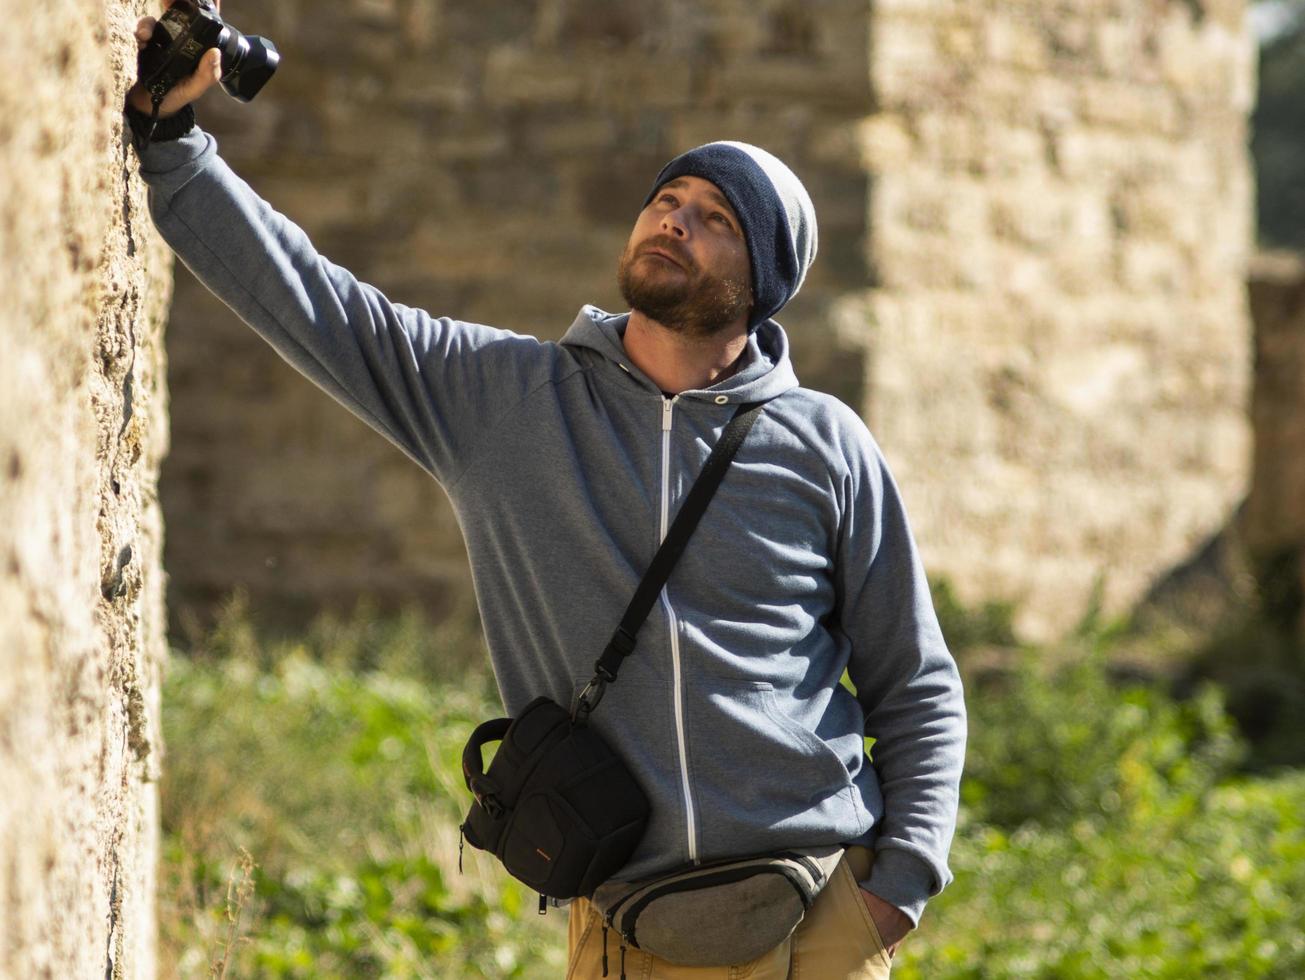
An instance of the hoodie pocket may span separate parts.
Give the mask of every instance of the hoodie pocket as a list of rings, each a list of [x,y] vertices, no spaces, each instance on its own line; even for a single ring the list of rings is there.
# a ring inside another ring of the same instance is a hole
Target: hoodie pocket
[[[691,737],[695,791],[702,816],[704,845],[709,853],[723,846],[723,853],[746,853],[767,848],[789,835],[800,841],[803,834],[847,826],[853,837],[858,830],[858,816],[850,794],[851,776],[836,752],[784,710],[777,694],[770,682],[711,677],[693,716]]]

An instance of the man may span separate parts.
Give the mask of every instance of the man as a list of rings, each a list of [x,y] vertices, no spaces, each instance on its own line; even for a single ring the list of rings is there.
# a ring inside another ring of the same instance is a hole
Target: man
[[[885,461],[862,421],[839,401],[797,386],[783,329],[772,318],[799,288],[817,249],[814,207],[797,177],[774,156],[744,143],[712,143],[680,155],[658,174],[620,259],[618,280],[631,312],[615,316],[586,305],[559,344],[401,307],[317,254],[303,232],[257,197],[218,157],[214,140],[194,126],[189,104],[217,79],[214,51],[194,75],[170,94],[140,165],[156,226],[188,267],[295,367],[405,452],[447,490],[465,536],[493,667],[509,714],[542,693],[565,705],[583,684],[705,459],[739,403],[766,402],[613,686],[591,719],[647,788],[654,808],[646,836],[618,879],[632,879],[711,859],[827,844],[850,845],[841,866],[793,935],[737,975],[818,978],[886,977],[897,944],[946,882],[965,735],[960,678],[941,636],[905,513]],[[582,898],[571,905],[569,977],[602,976],[597,913]],[[634,976],[704,978],[728,971],[673,966],[632,948],[627,968]],[[147,127],[148,98],[136,86],[128,116],[138,137]],[[866,734],[875,738],[872,765],[863,748]],[[839,684],[846,668],[857,694]]]

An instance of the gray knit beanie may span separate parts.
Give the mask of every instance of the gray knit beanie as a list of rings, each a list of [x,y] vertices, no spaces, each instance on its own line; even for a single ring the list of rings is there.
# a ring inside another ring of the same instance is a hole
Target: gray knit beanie
[[[813,204],[801,181],[781,160],[761,148],[743,142],[719,141],[693,148],[670,161],[658,175],[644,204],[645,208],[662,185],[681,176],[695,176],[709,181],[719,188],[740,219],[749,252],[755,302],[749,324],[751,330],[779,311],[798,291],[817,252],[817,225]]]

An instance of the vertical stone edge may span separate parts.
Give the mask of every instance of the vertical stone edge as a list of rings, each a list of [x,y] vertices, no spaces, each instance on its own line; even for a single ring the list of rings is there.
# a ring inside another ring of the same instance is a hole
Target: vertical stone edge
[[[0,55],[25,82],[0,95],[0,164],[8,177],[0,195],[0,262],[12,278],[0,324],[6,357],[0,360],[0,653],[6,668],[0,681],[0,976],[148,978],[156,974],[155,880],[158,849],[157,781],[161,758],[159,683],[166,653],[157,479],[167,440],[163,331],[171,278],[171,259],[149,223],[135,157],[123,138],[120,102],[135,70],[134,24],[144,8],[139,3],[56,0],[38,7],[0,0],[7,24]]]

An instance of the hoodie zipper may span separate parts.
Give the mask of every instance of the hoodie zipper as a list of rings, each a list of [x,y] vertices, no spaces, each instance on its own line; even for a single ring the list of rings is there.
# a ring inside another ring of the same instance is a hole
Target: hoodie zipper
[[[678,629],[678,623],[673,609],[670,604],[667,590],[665,586],[660,596],[669,621],[674,687],[674,712],[683,796],[685,804],[689,860],[694,864],[698,863],[693,799],[688,775],[686,742],[683,715],[682,681]],[[669,527],[670,471],[670,442],[674,404],[679,399],[677,395],[663,401],[662,426],[662,473],[660,531],[659,542],[665,539]]]

